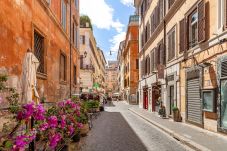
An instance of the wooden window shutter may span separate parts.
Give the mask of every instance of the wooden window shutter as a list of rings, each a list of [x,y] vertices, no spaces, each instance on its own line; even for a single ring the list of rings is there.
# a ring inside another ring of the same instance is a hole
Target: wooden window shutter
[[[142,63],[142,76],[144,76],[145,70],[144,71],[145,65],[145,60],[143,58]]]
[[[168,37],[168,61],[170,61],[172,54],[171,55],[172,52],[171,47],[172,49],[171,43],[172,45],[171,38],[171,34],[169,34]]]
[[[160,23],[160,0],[159,1],[157,7],[157,27]]]
[[[180,48],[179,52],[181,53],[185,51],[186,49],[185,44],[186,46],[186,40],[185,42],[186,38],[185,40],[186,34],[185,30],[186,32],[185,27],[186,29],[185,24],[186,24],[185,19],[182,19],[180,22]]]
[[[148,40],[150,37],[150,23],[148,21],[148,27],[147,25],[148,31],[147,35],[148,33]]]
[[[148,55],[148,74],[150,74],[150,57]]]
[[[160,60],[161,48],[161,44],[159,44],[157,50],[157,59],[156,57],[157,61],[157,65],[159,65],[161,63]]]
[[[143,32],[141,34],[141,47],[143,48],[144,43]]]
[[[176,57],[175,56],[175,49],[176,51],[175,47],[176,49],[175,44],[176,44],[175,41],[175,30],[173,30],[172,35],[172,58]]]
[[[151,72],[154,71],[154,49],[151,53],[151,62],[150,60],[151,68]]]
[[[204,0],[201,0],[198,4],[197,8],[198,12],[198,42],[200,43],[206,40],[205,24],[205,4]]]
[[[158,56],[158,48],[154,48],[154,70],[158,69],[157,68]]]

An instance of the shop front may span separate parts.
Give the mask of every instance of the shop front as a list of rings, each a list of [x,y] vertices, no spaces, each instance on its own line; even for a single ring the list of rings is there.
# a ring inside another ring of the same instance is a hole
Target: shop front
[[[152,112],[158,112],[159,111],[159,107],[161,103],[161,85],[157,83],[153,85],[152,88]]]
[[[148,110],[148,88],[146,85],[143,89],[143,108],[147,110]]]
[[[227,133],[227,55],[224,56],[220,58],[219,57],[218,66],[218,78],[219,88],[218,107],[218,126],[218,130],[222,132]]]

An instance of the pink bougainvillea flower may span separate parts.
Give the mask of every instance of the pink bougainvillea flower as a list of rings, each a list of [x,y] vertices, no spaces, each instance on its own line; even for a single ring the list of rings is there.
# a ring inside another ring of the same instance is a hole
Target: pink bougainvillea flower
[[[34,102],[33,102],[26,104],[22,107],[24,108],[23,113],[23,118],[25,119],[29,119],[27,118],[31,117],[32,113],[33,115],[34,109]]]
[[[83,124],[81,123],[77,123],[77,126],[80,130],[83,126]]]
[[[80,116],[80,111],[76,111],[76,115],[79,116]]]
[[[41,124],[39,128],[41,130],[39,131],[44,131],[49,128],[49,127],[48,123],[44,123],[42,124]]]
[[[34,115],[33,115],[35,120],[44,120],[45,118],[44,113],[45,115],[45,110],[42,104],[39,104],[39,106],[38,104],[34,113]]]
[[[28,136],[22,135],[18,136],[17,136],[15,140],[15,143],[13,144],[15,144],[13,148],[15,149],[13,150],[24,150],[26,146],[27,144],[28,146],[27,137]]]
[[[69,125],[71,126],[68,126],[69,134],[72,135],[74,133],[75,129],[73,125]]]
[[[58,123],[58,120],[56,116],[52,116],[48,118],[48,121],[49,127],[53,128],[57,127]]]
[[[61,117],[61,121],[60,126],[62,129],[65,128],[66,122],[66,120],[65,122],[66,116],[64,115],[62,116]]]
[[[63,101],[60,101],[58,104],[59,107],[63,108],[65,104],[64,103]]]
[[[27,120],[31,117],[34,111],[34,102],[30,102],[32,103],[26,104],[24,105],[22,110],[18,112],[17,117],[18,120],[25,120],[23,119]]]
[[[58,133],[55,134],[50,136],[49,137],[49,142],[50,142],[49,146],[53,149],[55,149],[61,139],[61,135]]]
[[[18,120],[22,120],[23,118],[23,113],[24,112],[20,111],[17,113],[17,118]]]
[[[37,132],[36,129],[33,129],[30,133],[30,135],[29,133],[27,137],[30,142],[32,142],[36,137]]]

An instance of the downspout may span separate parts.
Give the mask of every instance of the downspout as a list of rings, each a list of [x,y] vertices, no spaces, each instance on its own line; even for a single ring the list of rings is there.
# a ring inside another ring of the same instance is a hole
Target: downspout
[[[71,0],[70,1],[70,35],[69,40],[70,38],[69,42],[70,46],[70,99],[72,96],[72,42],[71,44],[72,36],[72,29],[71,28],[72,24],[71,26],[72,20],[71,16],[72,17],[71,2]]]
[[[166,68],[167,63],[166,59],[167,61],[167,57],[166,53],[167,55],[166,50],[166,23],[165,19],[166,11],[166,1],[164,0],[164,14],[163,18],[164,16],[164,20],[163,24],[164,28],[163,27],[164,31],[164,37],[163,41],[164,45],[165,61],[165,66]],[[164,78],[166,89],[167,91],[167,79],[166,81],[167,75],[167,70],[165,69],[165,74]],[[163,99],[163,105],[164,103],[164,97]],[[163,98],[164,96],[164,91],[163,93]]]

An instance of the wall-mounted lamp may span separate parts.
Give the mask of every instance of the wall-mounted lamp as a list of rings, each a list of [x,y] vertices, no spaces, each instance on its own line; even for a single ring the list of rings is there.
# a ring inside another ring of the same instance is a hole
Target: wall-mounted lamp
[[[85,51],[83,56],[79,58],[82,59],[87,57],[87,52]]]

